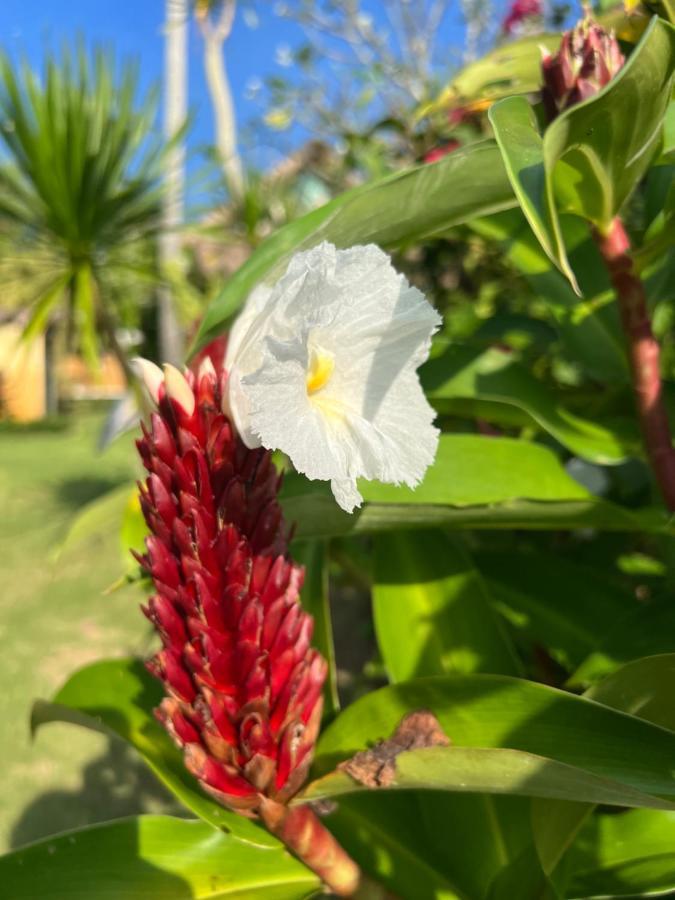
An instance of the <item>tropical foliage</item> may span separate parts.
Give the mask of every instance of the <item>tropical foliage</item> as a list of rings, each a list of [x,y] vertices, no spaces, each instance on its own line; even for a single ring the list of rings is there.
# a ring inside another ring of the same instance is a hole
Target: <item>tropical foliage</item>
[[[445,319],[420,378],[442,432],[435,460],[418,489],[359,481],[365,504],[351,515],[338,508],[327,487],[288,470],[279,497],[286,521],[297,523],[289,553],[307,567],[301,601],[315,621],[315,644],[328,664],[322,727],[308,781],[291,802],[290,811],[311,808],[368,879],[360,896],[510,900],[651,896],[675,893],[675,711],[675,625],[672,503],[641,402],[632,326],[625,316],[625,284],[645,295],[640,314],[659,340],[660,368],[650,373],[664,417],[672,406],[675,134],[675,27],[664,18],[639,11],[616,21],[626,61],[600,89],[547,122],[538,88],[541,42],[526,38],[503,49],[497,77],[493,59],[468,66],[433,109],[488,105],[494,137],[468,141],[439,158],[355,187],[271,234],[227,282],[206,311],[193,352],[226,333],[253,288],[282,274],[292,254],[327,240],[341,248],[371,242],[387,250],[429,289]],[[303,861],[309,859],[277,828],[295,859],[270,830],[211,798],[152,715],[164,691],[137,660],[99,661],[75,673],[51,700],[35,703],[33,729],[58,720],[112,733],[130,744],[187,811],[190,821],[148,816],[96,826],[18,850],[0,860],[0,876],[13,900],[75,896],[134,898],[141,896],[307,898],[322,893],[321,880]],[[150,470],[171,484],[167,445],[186,491],[141,498],[155,536],[163,518],[192,515],[199,478],[175,463],[175,448],[194,459],[204,452],[178,430],[195,428],[193,396],[175,383],[156,399],[165,422],[174,414],[173,444],[162,443],[167,429],[155,419]],[[475,298],[442,283],[443,260],[461,250],[509,273],[496,284],[483,280]],[[438,730],[424,743],[387,744],[407,715],[431,711]],[[368,597],[373,615],[348,623],[348,640],[332,640],[350,594]],[[345,680],[341,654],[362,630],[370,642],[368,664]],[[155,537],[142,564],[160,584],[167,557],[191,551],[167,540],[160,560]],[[137,550],[144,526],[123,490],[112,501],[126,510],[124,530]],[[633,249],[606,246],[619,222]],[[256,467],[236,495],[241,500],[261,476]],[[86,510],[88,533],[97,527],[97,506]],[[561,41],[553,36],[544,40],[552,53]],[[173,391],[184,407],[166,407]]]

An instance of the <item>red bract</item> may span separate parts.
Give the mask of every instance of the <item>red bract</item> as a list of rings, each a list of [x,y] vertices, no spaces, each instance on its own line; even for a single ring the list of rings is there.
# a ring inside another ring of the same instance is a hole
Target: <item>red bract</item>
[[[543,82],[542,97],[549,122],[553,120],[558,114],[580,102],[595,95],[614,78],[626,61],[613,33],[609,33],[591,19],[587,18],[578,23],[574,28],[564,33],[559,51],[555,55],[546,54],[542,61]]]
[[[305,781],[320,723],[326,663],[310,645],[313,621],[298,603],[304,571],[287,557],[287,531],[277,497],[280,481],[267,450],[248,450],[235,433],[223,409],[226,381],[207,361],[196,376],[165,367],[165,377],[151,364],[143,363],[146,383],[158,404],[137,446],[149,476],[139,487],[142,509],[151,534],[147,541],[147,554],[138,560],[153,579],[156,592],[144,610],[160,634],[163,646],[147,666],[163,683],[167,694],[156,714],[185,755],[185,763],[207,791],[226,806],[254,816],[263,796],[285,804]]]

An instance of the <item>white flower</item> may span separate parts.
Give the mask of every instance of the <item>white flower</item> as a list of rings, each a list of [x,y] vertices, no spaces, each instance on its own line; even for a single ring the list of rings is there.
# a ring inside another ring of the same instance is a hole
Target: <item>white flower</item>
[[[431,337],[441,320],[422,294],[393,269],[388,256],[373,244],[340,251],[326,242],[313,249],[293,256],[287,271],[274,287],[259,287],[253,292],[231,331],[225,365],[229,372],[229,411],[245,443],[251,448],[261,445],[287,453],[296,469],[311,479],[329,480],[337,502],[349,512],[363,501],[355,482],[359,477],[415,487],[434,458],[439,434],[433,425],[434,413],[423,393],[416,370],[428,355]]]

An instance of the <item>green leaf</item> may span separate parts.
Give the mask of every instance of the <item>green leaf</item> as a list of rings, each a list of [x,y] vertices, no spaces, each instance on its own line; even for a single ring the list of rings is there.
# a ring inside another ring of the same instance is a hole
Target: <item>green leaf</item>
[[[492,609],[484,583],[460,543],[441,531],[401,532],[377,536],[375,547],[373,598],[375,626],[380,650],[391,681],[401,681],[413,676],[434,675],[446,672],[487,671],[518,674],[519,664],[512,647]],[[425,791],[420,794],[407,791],[396,807],[404,821],[417,821],[418,854],[430,867],[438,867],[468,896],[482,895],[491,877],[509,860],[506,835],[511,835],[524,815],[518,800],[481,795],[461,796]],[[457,826],[467,830],[464,842],[450,845],[436,836]]]
[[[532,803],[531,812],[534,841],[540,863],[545,874],[550,876],[554,871],[573,842],[584,823],[593,812],[594,806],[586,802],[563,800],[554,801],[535,799]]]
[[[428,748],[401,753],[396,759],[396,775],[391,784],[378,790],[428,790],[476,793],[491,793],[610,805],[622,807],[665,809],[675,810],[675,803],[633,788],[622,782],[593,774],[576,765],[568,765],[553,759],[517,750],[450,746]],[[338,771],[311,782],[296,802],[321,800],[371,789],[356,781],[343,771]],[[669,786],[671,797],[675,798],[675,780]]]
[[[542,551],[530,552],[514,548],[509,550],[481,550],[475,553],[475,561],[496,601],[500,610],[515,627],[525,632],[532,641],[540,643],[565,667],[572,670],[598,648],[607,629],[607,623],[632,613],[637,608],[632,592],[619,586],[598,569],[578,564],[556,555]]]
[[[139,816],[58,835],[0,857],[0,880],[6,897],[15,900],[137,900],[144,898],[159,900],[256,900],[304,900],[321,888],[317,877],[282,848],[256,847],[215,830],[205,823],[158,816]]]
[[[293,253],[311,247],[325,239],[341,247],[372,242],[389,249],[430,236],[473,218],[513,207],[516,203],[497,148],[493,142],[482,142],[460,150],[432,165],[425,164],[359,187],[337,197],[324,206],[286,225],[264,241],[230,280],[208,308],[193,347],[194,352],[224,331],[228,321],[258,283],[279,273]]]
[[[675,685],[675,653],[636,660],[585,691],[584,697],[669,729],[675,726],[675,718],[672,707],[672,696]],[[593,810],[592,805],[584,803],[570,803],[566,801],[544,802],[536,799],[532,804],[533,827],[538,853],[545,872],[550,873],[556,868],[578,832]]]
[[[597,815],[586,824],[569,856],[568,864],[573,874],[568,889],[568,896],[589,898],[602,897],[631,897],[668,894],[675,889],[675,813],[649,810],[632,810],[620,815]]]
[[[422,483],[415,489],[362,481],[359,485],[365,504],[350,516],[337,506],[326,483],[309,481],[299,476],[288,477],[280,494],[287,519],[298,523],[296,538],[313,539],[351,533],[434,527],[559,529],[589,527],[620,531],[667,531],[672,525],[661,510],[629,511],[591,495],[565,472],[555,455],[545,447],[517,439],[448,434],[441,437],[435,462],[428,470]]]
[[[427,678],[383,688],[357,701],[342,713],[320,738],[315,766],[318,775],[332,771],[337,763],[376,741],[391,735],[403,716],[413,709],[429,709],[434,712],[455,748],[506,748],[585,770],[588,775],[619,782],[628,788],[672,800],[675,796],[673,769],[675,734],[643,721],[586,699],[535,683],[498,675],[467,675]]]
[[[606,228],[646,172],[660,143],[663,123],[675,79],[675,29],[664,20],[654,17],[636,48],[617,76],[596,96],[566,111],[549,126],[544,137],[544,161],[548,177],[549,201],[553,204],[553,196],[560,211],[574,213],[590,220],[602,229]]]
[[[638,660],[642,657],[675,652],[675,609],[669,597],[640,606],[623,616],[601,632],[602,638],[598,645],[579,666],[568,681],[570,685],[588,684],[596,681],[613,672],[620,666],[633,660]]]
[[[490,109],[490,118],[514,189],[526,218],[548,256],[570,281],[576,292],[580,291],[566,253],[558,215],[565,212],[577,215],[605,230],[646,172],[659,145],[664,118],[675,78],[675,28],[655,17],[620,73],[598,94],[561,114],[546,130],[542,139],[533,113],[524,97],[514,97],[499,101]],[[625,115],[627,108],[635,110],[635,115]]]
[[[503,628],[492,609],[486,588],[478,572],[458,541],[439,531],[399,532],[378,536],[375,545],[373,608],[377,640],[390,680],[396,682],[431,674],[469,673],[479,671],[518,675],[519,664]]]
[[[489,117],[513,187],[522,209],[535,235],[548,256],[569,280],[576,293],[580,293],[574,273],[569,264],[555,206],[550,200],[547,180],[548,176],[544,164],[544,142],[539,132],[534,111],[526,97],[516,96],[501,100],[490,108]]]
[[[438,355],[433,357],[421,370],[421,380],[428,398],[433,405],[442,412],[446,409],[444,402],[456,398],[478,399],[516,407],[526,413],[529,418],[573,453],[592,462],[604,465],[623,461],[630,455],[634,455],[639,444],[635,435],[621,435],[592,421],[573,414],[560,405],[555,395],[526,369],[516,354],[495,348],[482,351],[454,344],[448,346]]]
[[[525,277],[537,297],[544,301],[554,320],[566,353],[594,378],[621,385],[630,383],[625,346],[618,315],[607,273],[585,223],[575,217],[562,217],[561,222],[568,254],[586,300],[580,300],[565,277],[551,264],[520,210],[511,210],[471,224],[471,229],[486,237],[496,239],[504,245],[509,260]]]
[[[494,880],[486,900],[511,900],[516,896],[521,900],[563,900],[554,885],[550,882],[542,869],[534,847],[530,843],[513,863],[498,874]]]
[[[362,794],[342,797],[336,811],[327,817],[326,823],[339,842],[359,865],[403,900],[471,900],[447,874],[446,854],[439,852],[430,855],[429,838],[426,832],[418,826],[422,813],[416,802],[418,794],[391,793],[385,794]],[[443,822],[444,832],[437,838],[447,838],[446,823]]]
[[[586,692],[586,696],[603,704],[626,712],[633,716],[643,719],[671,730],[675,730],[675,707],[672,701],[675,688],[675,652],[638,659],[627,664],[592,687]]]
[[[340,706],[337,685],[337,675],[331,613],[329,599],[328,560],[327,548],[324,541],[306,541],[291,547],[292,557],[306,569],[304,582],[301,594],[302,605],[314,618],[313,642],[328,664],[328,673],[324,689],[324,716],[329,722],[339,710]]]
[[[213,826],[231,832],[238,838],[263,847],[278,847],[278,841],[259,825],[220,806],[206,795],[185,767],[181,754],[151,713],[162,699],[161,686],[150,675],[139,660],[117,659],[94,663],[75,672],[50,702],[38,701],[34,705],[31,723],[33,731],[49,722],[68,722],[119,736],[133,746],[161,782],[192,812]]]
[[[129,482],[119,486],[83,506],[72,521],[63,539],[56,549],[55,555],[59,556],[84,547],[97,536],[118,532],[120,537],[120,554],[123,568],[128,572],[136,566],[130,552],[131,547],[139,551],[144,551],[144,540],[147,530],[140,508],[137,489]]]

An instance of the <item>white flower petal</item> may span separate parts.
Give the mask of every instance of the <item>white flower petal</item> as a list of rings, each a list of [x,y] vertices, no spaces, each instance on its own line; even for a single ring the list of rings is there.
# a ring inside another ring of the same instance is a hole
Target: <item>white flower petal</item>
[[[338,503],[349,512],[362,501],[355,482],[360,477],[413,486],[419,481],[436,453],[438,431],[433,425],[434,412],[424,397],[416,370],[428,355],[431,337],[441,320],[422,294],[393,269],[387,255],[373,245],[343,251],[325,243],[292,259],[287,271],[274,288],[255,291],[231,334],[226,363],[230,371],[230,406],[237,427],[247,445],[282,449],[291,459],[296,469],[312,479],[329,480]]]

